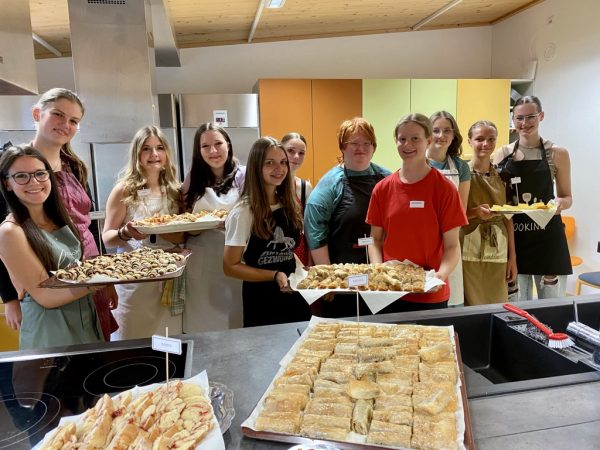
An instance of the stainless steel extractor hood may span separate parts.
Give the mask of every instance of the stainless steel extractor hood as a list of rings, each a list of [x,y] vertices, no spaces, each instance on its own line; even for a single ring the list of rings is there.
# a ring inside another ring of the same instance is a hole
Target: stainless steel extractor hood
[[[34,55],[29,1],[19,0],[2,0],[0,18],[0,95],[26,95],[38,93],[37,73]]]
[[[72,53],[76,89],[86,105],[86,116],[81,125],[80,134],[82,141],[99,143],[118,142],[129,142],[139,128],[157,123],[156,99],[153,94],[155,59],[152,37],[152,24],[149,0],[68,0]]]

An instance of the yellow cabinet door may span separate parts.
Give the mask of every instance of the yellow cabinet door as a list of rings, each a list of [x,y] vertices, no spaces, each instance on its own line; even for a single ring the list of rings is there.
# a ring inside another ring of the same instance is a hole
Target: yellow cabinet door
[[[400,118],[411,112],[410,93],[410,79],[364,79],[362,83],[363,116],[374,126],[377,142],[377,148],[373,158],[374,162],[393,171],[400,167],[401,161],[397,151],[393,134],[394,129]]]
[[[468,144],[467,139],[468,130],[473,123],[480,120],[490,120],[497,126],[498,130],[497,148],[508,143],[509,135],[510,79],[459,79],[457,83],[457,121],[464,138],[463,151],[463,159],[468,160],[472,157],[472,150]]]

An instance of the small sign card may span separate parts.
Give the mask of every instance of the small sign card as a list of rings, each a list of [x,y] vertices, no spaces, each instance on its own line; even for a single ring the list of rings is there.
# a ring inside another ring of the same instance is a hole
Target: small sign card
[[[361,274],[357,275],[352,275],[347,278],[349,287],[365,286],[368,285],[368,275],[366,274]]]
[[[158,335],[152,335],[152,349],[158,351],[180,355],[181,355],[182,351],[182,341],[179,339],[170,338]]]
[[[372,237],[365,237],[363,238],[358,238],[358,245],[361,246],[365,246],[372,245],[374,244],[373,239]]]
[[[517,184],[521,183],[521,178],[519,177],[515,177],[510,179],[511,184]]]

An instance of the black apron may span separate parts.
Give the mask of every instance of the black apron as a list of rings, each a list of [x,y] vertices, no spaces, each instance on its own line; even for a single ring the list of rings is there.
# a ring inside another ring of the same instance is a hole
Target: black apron
[[[282,293],[276,281],[256,282],[244,281],[242,286],[244,327],[256,326],[309,320],[311,315],[309,306],[299,293]],[[293,250],[298,245],[300,234],[293,229],[284,212],[283,207],[273,211],[276,226],[273,236],[266,240],[252,234],[243,255],[244,263],[252,267],[283,272],[289,275],[294,272],[296,265]]]
[[[344,176],[341,181],[343,186],[342,197],[333,213],[329,223],[329,234],[328,247],[331,264],[340,263],[367,263],[365,247],[358,247],[358,239],[370,235],[370,226],[365,221],[372,191],[375,185],[386,176],[378,171],[371,165],[376,174],[349,177],[344,167]],[[356,294],[336,294],[332,300],[320,302],[322,317],[331,318],[356,317]],[[359,312],[361,316],[372,314],[362,297],[359,302]]]
[[[372,166],[375,171],[374,175],[357,176],[349,177],[344,169],[345,175],[341,181],[343,185],[342,197],[331,217],[329,224],[329,237],[328,244],[329,256],[331,264],[340,263],[366,263],[365,247],[358,247],[358,239],[370,235],[370,226],[365,221],[373,187],[386,176],[378,171]]]
[[[543,230],[525,214],[516,214],[512,216],[514,227],[515,245],[517,260],[517,266],[519,274],[543,275],[565,275],[572,274],[572,268],[564,227],[560,215],[555,215]],[[545,148],[540,138],[542,160],[529,160],[515,161],[514,157],[519,146],[519,140],[516,141],[513,152],[508,158],[505,168],[511,177],[521,177],[516,191],[514,185],[510,184],[510,197],[514,203],[525,203],[522,197],[523,193],[530,193],[532,198],[545,203],[554,198],[554,188]],[[518,189],[519,199],[516,195]]]

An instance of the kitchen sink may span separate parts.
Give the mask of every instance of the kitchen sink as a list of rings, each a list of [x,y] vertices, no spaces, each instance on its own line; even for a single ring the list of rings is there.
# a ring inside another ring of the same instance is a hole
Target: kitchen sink
[[[426,325],[453,325],[458,336],[469,398],[564,385],[600,381],[600,366],[595,364],[591,355],[592,348],[588,347],[585,342],[576,341],[576,346],[568,349],[552,349],[547,346],[545,336],[521,317],[506,311],[499,305],[483,308],[458,308],[450,314],[436,317],[432,314],[410,322]],[[525,302],[518,304],[558,333],[565,331],[568,323],[574,320],[573,306],[563,298],[562,302],[543,301]],[[597,330],[600,325],[600,301],[578,303],[579,321]]]

